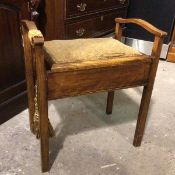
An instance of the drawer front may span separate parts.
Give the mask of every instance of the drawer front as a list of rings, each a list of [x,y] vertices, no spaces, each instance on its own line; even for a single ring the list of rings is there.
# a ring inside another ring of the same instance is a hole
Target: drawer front
[[[79,16],[95,12],[96,11],[108,9],[117,8],[123,7],[128,5],[128,0],[67,0],[66,3],[66,17],[68,18],[76,16]]]
[[[93,18],[88,19],[70,24],[67,24],[66,27],[66,38],[69,39],[87,38],[92,37],[97,37],[102,35],[110,31],[114,30],[115,26],[115,21],[114,21],[116,17],[125,17],[126,15],[126,9],[121,9],[123,10],[118,10],[117,12],[113,12],[108,14],[97,16],[96,16]]]

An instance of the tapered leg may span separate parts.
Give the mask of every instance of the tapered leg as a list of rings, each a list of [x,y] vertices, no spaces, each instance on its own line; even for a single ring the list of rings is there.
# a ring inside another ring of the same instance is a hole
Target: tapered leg
[[[152,54],[150,54],[154,57],[150,72],[150,73],[147,86],[145,86],[143,91],[141,103],[138,118],[137,123],[134,140],[133,143],[134,146],[140,146],[143,137],[145,126],[146,121],[149,107],[151,97],[154,83],[157,70],[159,60],[162,47],[164,36],[165,38],[165,34],[163,37],[163,34],[160,38],[160,36],[155,36],[154,45],[153,44]]]
[[[109,91],[111,92],[108,92],[107,102],[106,111],[107,114],[112,114],[113,105],[114,95],[114,91]]]
[[[41,120],[41,131],[40,129],[41,135],[40,141],[41,147],[41,160],[42,172],[46,172],[49,171],[49,140],[48,125],[48,120]]]
[[[42,171],[45,172],[49,170],[49,128],[48,113],[48,109],[47,84],[47,79],[46,72],[44,64],[44,57],[43,48],[40,46],[42,45],[37,45],[36,47],[35,45],[36,68],[37,78],[36,82],[37,81],[38,102],[39,112],[40,131],[40,136],[41,154],[41,161]]]
[[[38,99],[39,115],[40,131],[39,130],[40,137],[41,155],[41,164],[42,170],[43,172],[47,172],[49,169],[49,127],[48,110],[48,102],[46,93],[46,86],[42,86],[45,84],[41,81],[38,81],[41,83],[38,83]]]
[[[138,118],[136,128],[133,144],[133,145],[137,147],[141,145],[141,143],[144,133],[146,121],[149,107],[151,97],[152,93],[152,85],[149,89],[149,87],[144,87],[141,101],[141,105],[140,106]]]

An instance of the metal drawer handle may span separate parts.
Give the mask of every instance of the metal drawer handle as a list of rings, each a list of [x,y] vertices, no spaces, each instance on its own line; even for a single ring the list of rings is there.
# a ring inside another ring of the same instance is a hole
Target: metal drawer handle
[[[79,11],[84,12],[86,10],[87,4],[85,3],[79,3],[81,4],[77,4],[77,7]]]
[[[80,28],[76,30],[76,35],[80,37],[81,37],[85,34],[86,30],[84,28]]]
[[[118,1],[122,4],[124,4],[126,0],[120,0]]]

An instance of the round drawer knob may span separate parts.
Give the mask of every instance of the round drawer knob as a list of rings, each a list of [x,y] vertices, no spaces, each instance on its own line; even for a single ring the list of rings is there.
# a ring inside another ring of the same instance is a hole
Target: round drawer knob
[[[76,35],[80,37],[81,37],[85,34],[86,30],[84,28],[80,28],[76,30]]]
[[[119,0],[120,3],[123,4],[127,1],[125,0]]]
[[[87,4],[85,3],[79,3],[81,4],[77,4],[77,7],[79,11],[84,12],[86,10]]]

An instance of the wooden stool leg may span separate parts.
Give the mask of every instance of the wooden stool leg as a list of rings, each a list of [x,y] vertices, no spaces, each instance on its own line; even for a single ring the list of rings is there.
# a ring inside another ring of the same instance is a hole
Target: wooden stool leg
[[[143,91],[141,103],[138,118],[137,123],[133,145],[136,146],[136,147],[141,145],[141,143],[143,136],[146,122],[149,106],[152,93],[154,83],[157,69],[159,60],[162,47],[164,36],[163,37],[155,36],[154,44],[153,47],[152,52],[152,56],[155,57],[153,60],[149,77],[149,80],[147,86],[145,86]]]
[[[113,105],[114,95],[114,91],[110,91],[109,93],[108,91],[107,103],[106,110],[106,114],[112,114]]]
[[[48,106],[47,87],[47,79],[46,72],[44,64],[44,58],[43,47],[39,44],[35,46],[36,65],[37,79],[37,83],[38,101],[39,113],[40,131],[40,136],[41,154],[41,161],[42,171],[45,172],[49,170],[49,129],[48,110]]]
[[[46,98],[46,94],[45,87],[42,87],[42,84],[38,86],[39,91],[38,92],[38,96],[39,96],[38,100],[39,106],[40,129],[40,137],[41,155],[41,164],[42,170],[43,172],[47,172],[49,169],[49,127],[48,110],[48,102]]]
[[[137,124],[134,138],[133,145],[137,147],[141,145],[141,143],[144,133],[146,121],[149,107],[151,97],[152,93],[152,85],[150,88],[145,86],[143,90],[142,99],[141,98],[141,103],[138,116]]]
[[[42,121],[41,119],[41,131],[40,129],[41,136],[40,140],[41,152],[41,162],[42,172],[46,172],[49,171],[49,139],[48,124],[48,120],[43,119]],[[42,116],[41,117],[42,119]]]
[[[150,54],[154,57],[150,72],[149,79],[147,86],[145,86],[143,91],[141,103],[138,118],[137,123],[134,140],[133,143],[134,146],[140,146],[143,137],[145,126],[149,106],[152,93],[154,83],[157,69],[159,60],[162,47],[164,37],[167,35],[165,34],[160,37],[161,36],[155,36],[154,45],[153,44],[152,54]]]
[[[39,113],[40,131],[40,137],[41,155],[41,164],[42,170],[43,172],[47,172],[49,169],[49,127],[48,110],[48,103],[46,93],[46,86],[42,86],[42,83],[41,83],[39,84],[38,85],[38,99]]]

